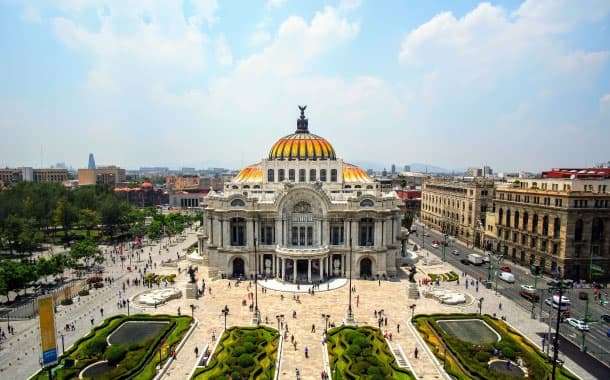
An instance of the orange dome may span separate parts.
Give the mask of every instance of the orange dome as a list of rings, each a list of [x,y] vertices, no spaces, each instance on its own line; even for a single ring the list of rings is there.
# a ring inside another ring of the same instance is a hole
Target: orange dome
[[[256,165],[251,165],[241,170],[238,174],[233,180],[233,182],[240,183],[258,183],[262,182],[262,170],[260,164],[254,164]]]
[[[292,134],[281,138],[273,145],[269,153],[269,160],[279,159],[284,160],[336,160],[336,155],[333,147],[328,141],[321,137],[310,133],[308,129],[308,120],[304,114],[306,106],[299,106],[301,113],[300,117],[297,121],[297,130]]]

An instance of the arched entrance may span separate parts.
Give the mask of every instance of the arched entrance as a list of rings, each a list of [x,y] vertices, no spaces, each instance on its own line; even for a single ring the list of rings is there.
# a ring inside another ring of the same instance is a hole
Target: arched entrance
[[[368,278],[372,276],[372,263],[370,259],[368,258],[363,258],[360,262],[360,278]]]
[[[245,267],[244,260],[240,258],[236,258],[233,260],[232,271],[232,275],[234,278],[245,277],[245,273],[244,268]]]

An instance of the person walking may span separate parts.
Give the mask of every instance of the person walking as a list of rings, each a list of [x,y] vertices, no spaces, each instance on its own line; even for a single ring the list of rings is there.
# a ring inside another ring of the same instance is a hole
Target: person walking
[[[418,349],[419,348],[415,347],[414,354],[415,359],[419,358],[418,357]]]
[[[198,357],[198,351],[199,353],[198,348],[197,346],[196,346],[194,350],[195,356]]]
[[[316,330],[315,325],[316,324],[312,324],[311,331],[313,333],[317,332],[314,330]]]
[[[401,332],[400,331],[400,325],[398,322],[397,327],[397,333]]]
[[[308,348],[306,345],[304,348],[304,352],[305,358],[308,358]]]

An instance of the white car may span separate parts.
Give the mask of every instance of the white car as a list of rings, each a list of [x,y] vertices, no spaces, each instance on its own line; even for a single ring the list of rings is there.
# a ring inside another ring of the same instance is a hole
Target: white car
[[[482,256],[482,259],[484,263],[488,263],[490,260],[488,256]]]
[[[525,291],[530,293],[534,293],[536,292],[536,288],[534,286],[530,285],[521,285],[521,289]]]
[[[582,331],[589,331],[589,327],[588,324],[581,320],[573,318],[566,318],[565,321],[569,323],[572,326]]]
[[[434,248],[438,248],[439,246],[439,244],[437,243],[432,243],[432,247]]]
[[[453,249],[451,253],[454,255],[457,255],[455,256],[459,255],[459,251],[457,249]]]

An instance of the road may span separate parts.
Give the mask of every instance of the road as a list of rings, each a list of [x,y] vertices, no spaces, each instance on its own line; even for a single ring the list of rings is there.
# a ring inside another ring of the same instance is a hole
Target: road
[[[500,260],[490,255],[490,263],[479,266],[462,264],[459,260],[471,253],[477,253],[482,254],[480,250],[471,249],[455,242],[450,242],[449,246],[445,247],[445,260],[458,269],[475,278],[486,279],[490,276],[498,293],[512,300],[526,311],[533,313],[536,317],[548,323],[550,309],[556,314],[557,309],[552,309],[543,302],[546,298],[550,298],[553,293],[549,293],[547,282],[551,278],[539,276],[536,286],[541,299],[532,307],[532,303],[519,294],[521,284],[534,285],[535,279],[528,268],[522,267],[507,260]],[[580,289],[567,289],[565,296],[571,300],[570,313],[573,318],[584,319],[586,309],[590,328],[589,332],[583,333],[566,323],[562,323],[559,330],[562,337],[568,340],[576,346],[582,348],[584,335],[584,342],[587,349],[587,353],[605,365],[610,367],[610,338],[606,335],[610,329],[610,325],[600,320],[600,314],[610,314],[610,307],[593,301],[593,289],[587,288]],[[416,244],[421,247],[424,240],[424,247],[437,256],[442,259],[442,244],[437,248],[432,247],[432,240],[442,241],[443,235],[437,231],[426,228],[425,233],[431,236],[424,237],[423,228],[419,224],[418,229],[418,235],[410,240],[410,244]],[[515,284],[510,284],[498,279],[495,275],[499,267],[505,265],[510,267],[516,279]],[[588,305],[578,297],[579,292],[586,292],[591,300]],[[459,255],[451,254],[454,249],[458,249]],[[606,289],[602,289],[601,293],[605,293]],[[553,330],[556,323],[552,322]]]

